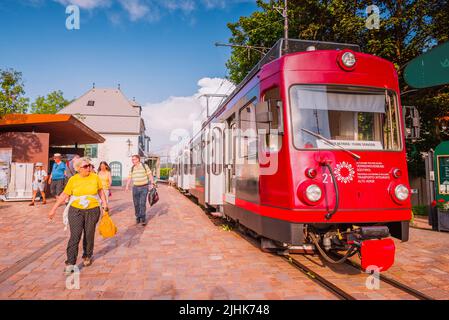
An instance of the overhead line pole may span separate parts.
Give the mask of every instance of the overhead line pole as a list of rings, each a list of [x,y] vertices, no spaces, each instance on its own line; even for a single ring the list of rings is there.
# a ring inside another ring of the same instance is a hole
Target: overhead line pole
[[[284,0],[285,5],[284,6],[284,30],[285,46],[285,50],[287,53],[288,49],[288,33],[289,29],[288,18],[288,0]]]
[[[284,19],[284,51],[287,52],[288,50],[288,34],[289,30],[288,15],[288,0],[284,0],[284,7],[272,7],[280,14],[281,14]]]
[[[198,97],[198,99],[202,97],[206,97],[206,116],[208,119],[210,115],[209,112],[209,98],[213,97],[220,98],[225,98],[229,96],[225,94],[220,94],[214,93],[216,94],[203,94]]]

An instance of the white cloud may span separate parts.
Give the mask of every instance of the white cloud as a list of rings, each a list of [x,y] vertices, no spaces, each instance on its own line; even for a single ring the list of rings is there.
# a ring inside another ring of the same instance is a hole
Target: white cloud
[[[209,9],[218,8],[225,8],[226,6],[226,1],[224,0],[202,0],[203,4]]]
[[[72,5],[78,5],[81,9],[90,10],[104,8],[108,8],[108,17],[113,24],[120,24],[120,21],[117,9],[126,13],[130,21],[135,22],[140,20],[151,22],[159,21],[166,13],[180,12],[188,16],[192,17],[191,24],[195,21],[192,14],[201,7],[211,10],[218,9],[216,10],[224,9],[232,5],[237,5],[244,2],[256,2],[253,0],[51,0],[59,3],[65,6]],[[46,0],[21,0],[33,5],[40,4]],[[112,8],[115,12],[110,12]]]
[[[171,11],[181,10],[183,12],[187,14],[195,10],[196,9],[196,5],[194,0],[166,0],[161,2],[161,5]]]
[[[128,14],[131,21],[136,21],[141,19],[145,17],[151,17],[151,20],[157,20],[159,15],[155,15],[150,8],[150,4],[148,2],[140,0],[119,0],[119,2],[124,9],[125,9]]]
[[[198,129],[201,119],[204,119],[205,115],[206,99],[200,96],[204,94],[227,94],[231,93],[234,86],[228,80],[219,78],[203,78],[198,81],[199,90],[191,96],[185,97],[171,97],[159,103],[149,103],[144,106],[142,111],[142,115],[145,120],[148,133],[152,140],[151,147],[151,152],[162,154],[166,154],[168,149],[178,141],[174,140],[180,137],[192,136]],[[209,98],[209,104],[211,114],[217,107],[223,98]]]
[[[72,5],[76,5],[82,9],[93,9],[101,7],[107,7],[111,5],[111,0],[53,0],[65,6]]]

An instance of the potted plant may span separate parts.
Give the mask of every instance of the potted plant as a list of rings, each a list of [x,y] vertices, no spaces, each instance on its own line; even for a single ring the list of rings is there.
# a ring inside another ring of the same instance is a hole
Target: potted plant
[[[434,200],[431,205],[437,208],[438,222],[438,231],[449,231],[449,201],[445,201],[444,199],[440,199],[437,201]]]

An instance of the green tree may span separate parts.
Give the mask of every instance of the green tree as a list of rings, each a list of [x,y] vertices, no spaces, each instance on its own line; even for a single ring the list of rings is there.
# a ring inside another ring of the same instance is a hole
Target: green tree
[[[401,92],[410,91],[403,78],[403,71],[406,63],[435,45],[449,40],[449,4],[447,0],[389,0],[385,1],[371,0],[346,1],[342,0],[289,0],[288,14],[289,20],[289,37],[310,40],[351,43],[358,44],[363,52],[379,56],[394,63],[398,72]],[[449,126],[442,126],[439,119],[449,114],[449,85],[411,92],[402,97],[402,104],[417,106],[421,116],[421,129],[422,137],[411,146],[407,146],[410,172],[416,176],[423,176],[424,168],[421,153],[433,148],[442,140],[449,138]],[[283,37],[283,18],[273,7],[283,7],[283,0],[271,0],[267,2],[256,0],[259,10],[247,17],[241,17],[236,23],[227,23],[232,35],[230,39],[230,44],[271,47],[278,39]],[[257,62],[261,58],[259,53],[243,48],[233,47],[230,59],[226,63],[231,81],[238,84]],[[369,5],[376,5],[380,12],[380,24],[378,29],[370,29],[366,27],[367,14],[366,10]]]
[[[0,117],[7,114],[12,113],[26,113],[27,109],[28,109],[29,99],[24,97],[25,92],[22,77],[22,73],[14,70],[15,69],[8,69],[4,70],[0,69]]]
[[[316,0],[289,0],[288,14],[289,20],[289,37],[310,40],[357,43],[362,35],[366,19],[357,13],[365,8],[362,1],[326,0],[322,1]],[[235,23],[227,23],[232,35],[229,40],[231,44],[269,47],[273,46],[276,41],[284,36],[284,19],[275,8],[283,6],[283,0],[265,2],[261,0],[256,1],[261,10],[255,12],[248,17],[242,17]],[[231,82],[239,83],[257,62],[261,57],[259,53],[245,48],[234,47],[227,63]]]
[[[42,96],[38,96],[35,101],[31,104],[31,108],[30,112],[37,114],[55,114],[58,112],[70,103],[70,101],[66,100],[63,95],[63,92],[59,90],[60,91],[54,91],[48,94],[46,97]]]

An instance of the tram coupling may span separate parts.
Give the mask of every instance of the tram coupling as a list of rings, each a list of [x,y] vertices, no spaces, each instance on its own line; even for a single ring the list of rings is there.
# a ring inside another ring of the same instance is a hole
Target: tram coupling
[[[319,235],[311,233],[309,236],[323,258],[332,263],[342,263],[356,254],[360,256],[362,270],[370,272],[375,271],[379,272],[388,270],[394,264],[395,248],[394,241],[390,238],[390,233],[387,226],[361,226],[341,233],[337,230],[328,232],[320,237]],[[340,259],[336,261],[328,256],[329,251],[346,251],[346,254]]]
[[[388,270],[394,264],[395,248],[394,241],[390,238],[390,233],[387,226],[363,226],[355,230],[347,235],[347,243],[350,245],[354,245],[358,247],[359,254],[361,261],[361,266],[364,271],[370,272],[375,271],[379,272]]]

